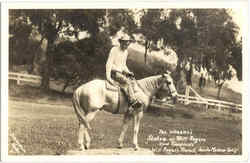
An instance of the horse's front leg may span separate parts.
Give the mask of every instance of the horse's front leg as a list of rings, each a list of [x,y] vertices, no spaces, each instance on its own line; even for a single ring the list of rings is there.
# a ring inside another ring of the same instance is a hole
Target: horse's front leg
[[[120,136],[118,140],[119,145],[118,148],[123,148],[123,143],[125,134],[128,128],[129,122],[132,118],[132,115],[130,115],[126,113],[125,112],[122,126],[122,130]]]
[[[141,111],[137,113],[135,113],[134,120],[134,129],[133,142],[134,148],[135,150],[139,150],[138,139],[138,134],[139,130],[140,122],[143,116],[143,112]]]

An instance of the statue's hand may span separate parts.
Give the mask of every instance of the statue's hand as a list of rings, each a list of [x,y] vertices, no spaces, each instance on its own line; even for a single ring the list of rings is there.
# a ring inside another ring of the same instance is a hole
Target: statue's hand
[[[127,77],[131,79],[135,79],[134,73],[132,72],[123,71],[122,74],[123,74]]]
[[[134,73],[133,72],[129,72],[129,76],[134,77],[135,77]]]

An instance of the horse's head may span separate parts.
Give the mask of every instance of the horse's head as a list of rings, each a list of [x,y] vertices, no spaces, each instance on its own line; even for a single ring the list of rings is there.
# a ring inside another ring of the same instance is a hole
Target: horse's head
[[[173,103],[176,103],[177,97],[177,92],[172,78],[170,74],[168,73],[164,73],[163,75],[162,73],[161,80],[162,78],[161,82],[162,80],[161,89],[163,90],[165,90],[171,93],[169,94],[171,95],[173,99]]]

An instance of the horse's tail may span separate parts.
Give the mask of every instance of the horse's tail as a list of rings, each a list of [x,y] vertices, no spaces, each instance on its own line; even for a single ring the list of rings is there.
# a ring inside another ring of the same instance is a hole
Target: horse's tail
[[[79,98],[76,93],[76,90],[73,94],[73,96],[72,100],[73,106],[77,115],[78,118],[80,122],[82,122],[86,128],[91,130],[91,128],[88,121],[87,122],[86,117],[85,113],[86,114],[84,110],[85,109],[80,106]]]

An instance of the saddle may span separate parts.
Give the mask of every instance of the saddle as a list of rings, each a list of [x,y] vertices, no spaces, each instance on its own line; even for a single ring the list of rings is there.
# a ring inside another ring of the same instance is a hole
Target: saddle
[[[120,86],[116,85],[113,84],[108,81],[105,81],[106,89],[110,91],[117,92],[118,94],[119,101],[120,99],[121,94],[124,96],[127,101],[129,101],[128,96],[125,94],[127,94],[124,89],[123,90]]]
[[[106,89],[112,91],[116,91],[120,90],[120,87],[117,85],[115,85],[109,82],[110,81],[105,81]]]
[[[110,81],[105,81],[106,89],[106,90],[110,91],[113,95],[114,99],[115,98],[117,102],[117,107],[114,111],[113,114],[119,114],[119,112],[123,111],[122,109],[126,108],[127,104],[128,106],[127,100],[125,94],[122,90],[118,85],[115,85],[109,82]]]
[[[113,92],[113,96],[117,99],[117,108],[113,113],[113,114],[117,114],[121,112],[125,112],[124,111],[123,109],[128,107],[131,106],[131,103],[128,102],[130,101],[128,96],[124,89],[123,90],[120,86],[116,85],[113,84],[107,81],[105,81],[106,89],[107,90]],[[133,90],[136,92],[134,92],[135,94],[139,91],[137,90]],[[135,105],[134,105],[135,107],[137,106]],[[143,97],[142,95],[141,97]],[[137,104],[138,106],[138,103]]]

